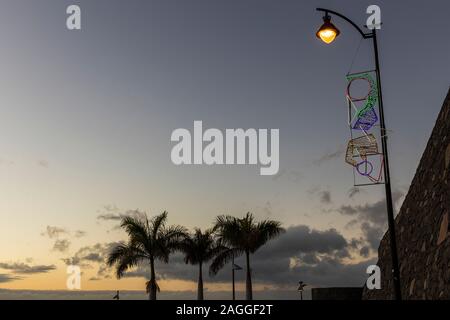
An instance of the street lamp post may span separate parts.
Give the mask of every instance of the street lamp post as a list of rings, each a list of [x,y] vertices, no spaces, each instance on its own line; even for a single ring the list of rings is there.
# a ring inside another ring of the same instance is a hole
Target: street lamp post
[[[300,300],[303,300],[303,294],[304,288],[308,285],[306,284],[302,281],[299,281],[299,285],[298,289],[297,289],[300,294]]]
[[[361,35],[365,39],[372,39],[375,59],[375,66],[377,78],[379,105],[382,150],[384,157],[384,164],[383,168],[384,172],[384,179],[386,198],[388,222],[390,239],[390,245],[392,264],[392,269],[394,292],[396,300],[401,300],[401,291],[399,266],[396,241],[394,213],[390,178],[387,142],[387,133],[385,124],[383,104],[381,82],[380,66],[378,48],[376,28],[375,28],[369,33],[364,33],[358,25],[348,18],[337,12],[322,8],[317,8],[316,10],[325,13],[324,19],[324,23],[318,31],[316,35],[323,41],[328,44],[332,42],[339,36],[340,32],[331,22],[331,14],[339,17],[351,24]]]
[[[235,298],[235,274],[234,261],[234,257],[233,255],[232,262],[232,299],[234,302]]]
[[[237,271],[242,270],[242,268],[236,264],[235,264],[234,260],[234,256],[233,254],[232,261],[232,299],[234,302],[235,298],[235,271]]]

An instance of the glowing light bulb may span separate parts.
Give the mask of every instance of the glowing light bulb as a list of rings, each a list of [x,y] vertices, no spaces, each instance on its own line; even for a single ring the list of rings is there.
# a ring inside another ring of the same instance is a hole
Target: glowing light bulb
[[[335,31],[330,29],[326,29],[328,30],[322,30],[319,32],[319,36],[321,40],[327,44],[329,44],[334,41],[337,35]]]
[[[331,23],[331,19],[328,15],[323,18],[324,22],[323,24],[317,32],[316,35],[320,39],[327,44],[329,44],[333,42],[340,33],[340,31]]]

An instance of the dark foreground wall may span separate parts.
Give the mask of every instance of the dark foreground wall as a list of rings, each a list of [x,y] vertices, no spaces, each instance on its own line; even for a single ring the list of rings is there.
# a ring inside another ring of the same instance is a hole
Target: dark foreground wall
[[[449,91],[417,170],[407,195],[396,220],[396,227],[401,279],[402,295],[404,299],[450,299],[450,240],[449,231],[450,197],[450,92]],[[389,247],[389,235],[385,234],[381,242],[378,252],[382,286],[381,290],[364,290],[363,299],[393,299],[391,276],[391,261]]]
[[[334,288],[314,288],[310,291],[312,291],[312,300],[361,300],[362,294],[362,288],[352,287],[336,287]]]

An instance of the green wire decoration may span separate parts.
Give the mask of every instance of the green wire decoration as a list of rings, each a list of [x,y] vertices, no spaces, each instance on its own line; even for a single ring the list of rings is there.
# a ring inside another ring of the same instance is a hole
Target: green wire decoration
[[[376,83],[372,76],[369,73],[365,72],[363,73],[352,74],[346,76],[348,82],[347,89],[347,97],[353,102],[366,100],[364,106],[356,114],[357,118],[364,116],[366,112],[374,107],[378,100],[378,88]],[[350,88],[354,80],[362,80],[367,81],[370,87],[368,94],[364,97],[360,98],[355,98],[351,96],[350,92]]]

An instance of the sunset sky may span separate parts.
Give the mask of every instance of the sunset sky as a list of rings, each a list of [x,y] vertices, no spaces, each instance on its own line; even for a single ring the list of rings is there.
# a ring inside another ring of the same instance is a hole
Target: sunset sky
[[[379,240],[387,228],[382,186],[353,189],[352,168],[344,162],[344,153],[349,135],[345,91],[347,75],[361,36],[341,20],[333,20],[342,33],[336,42],[327,47],[314,36],[323,19],[314,9],[319,6],[342,12],[361,25],[366,24],[366,8],[374,1],[169,0],[133,1],[0,0],[0,297],[14,293],[1,289],[34,290],[66,290],[66,264],[76,262],[82,267],[82,290],[145,290],[145,266],[119,281],[102,261],[112,246],[127,237],[117,226],[122,215],[146,212],[149,216],[169,211],[169,223],[208,229],[218,214],[242,216],[250,210],[259,219],[279,219],[288,231],[253,257],[255,297],[265,297],[270,291],[274,297],[296,298],[296,286],[299,279],[314,286],[363,285],[366,267],[375,262]],[[389,139],[392,182],[397,209],[409,186],[449,86],[450,44],[443,32],[448,29],[449,1],[379,1],[383,25],[379,35],[384,100]],[[275,128],[280,130],[280,172],[275,176],[260,176],[258,166],[175,166],[170,159],[172,131],[178,128],[193,130],[194,120],[202,120],[205,128]],[[178,253],[169,265],[157,265],[162,292],[187,292],[184,297],[195,298],[197,267],[186,266]],[[371,41],[363,41],[350,71],[363,71],[374,68]],[[228,266],[213,279],[205,273],[207,291],[228,292],[230,273]],[[66,6],[76,2],[82,9],[82,31],[66,30]],[[236,279],[244,281],[244,271]]]

